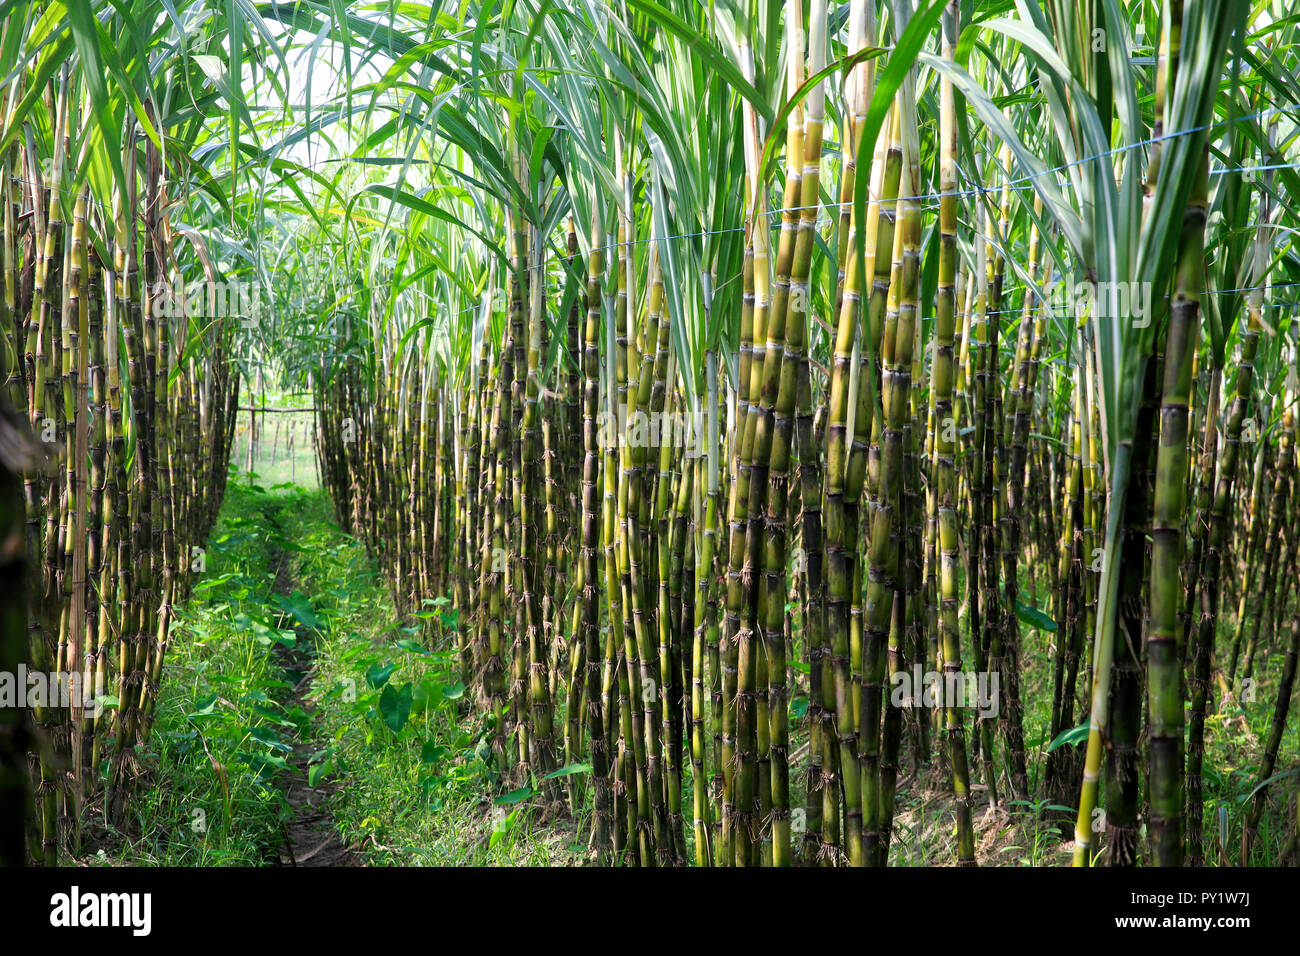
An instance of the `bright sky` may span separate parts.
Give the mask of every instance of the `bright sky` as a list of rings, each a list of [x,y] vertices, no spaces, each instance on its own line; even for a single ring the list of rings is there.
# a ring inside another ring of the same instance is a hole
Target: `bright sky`
[[[343,71],[343,47],[328,40],[314,48],[316,37],[307,31],[293,30],[289,44],[281,40],[288,66],[287,87],[287,101],[295,110],[295,119],[300,126],[307,121],[306,107],[310,105],[312,119],[317,120],[347,88],[348,80]],[[320,135],[315,133],[289,147],[281,156],[287,159],[323,172],[331,155],[350,152],[356,144],[339,124],[329,124]],[[284,105],[264,76],[253,82],[250,69],[245,74],[245,87],[250,103],[262,108],[253,116],[280,116]],[[394,61],[386,56],[373,57],[365,64],[354,50],[351,85],[355,90],[378,81]],[[278,74],[280,68],[278,62],[270,60]]]

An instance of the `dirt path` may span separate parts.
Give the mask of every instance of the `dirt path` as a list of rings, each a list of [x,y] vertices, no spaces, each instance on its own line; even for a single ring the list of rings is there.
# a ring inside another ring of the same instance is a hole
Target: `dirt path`
[[[294,750],[288,760],[290,771],[282,781],[286,798],[294,817],[282,826],[283,842],[279,858],[280,865],[321,867],[362,866],[362,860],[341,840],[329,809],[329,797],[341,786],[336,780],[324,781],[314,787],[309,784],[308,771],[309,758],[313,750],[311,743],[296,732],[291,735]],[[295,681],[286,706],[291,709],[296,706],[311,715],[315,706],[307,697],[315,671],[314,635],[310,628],[295,626],[297,640],[291,649],[279,643],[275,652],[288,680]],[[277,548],[272,559],[276,574],[275,585],[277,592],[287,597],[293,593],[295,582],[288,554]],[[275,514],[267,511],[268,519],[278,530],[280,526]]]

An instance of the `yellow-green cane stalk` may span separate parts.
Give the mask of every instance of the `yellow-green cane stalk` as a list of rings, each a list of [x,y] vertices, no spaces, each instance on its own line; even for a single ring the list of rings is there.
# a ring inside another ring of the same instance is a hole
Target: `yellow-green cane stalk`
[[[867,531],[869,550],[865,628],[863,721],[864,733],[868,733],[866,755],[876,766],[864,766],[864,828],[864,858],[867,865],[885,865],[893,811],[894,767],[886,767],[880,754],[883,747],[896,759],[900,712],[883,693],[886,658],[895,669],[900,662],[904,626],[903,549],[907,531],[904,498],[907,429],[911,426],[912,366],[915,345],[920,264],[919,145],[915,132],[915,110],[906,107],[913,95],[912,83],[904,82],[898,107],[900,164],[907,172],[899,187],[893,243],[891,273],[881,347],[882,365],[881,394],[883,409],[878,489]],[[879,721],[882,706],[894,712],[883,728],[884,741],[878,741],[869,721]]]
[[[818,81],[808,93],[804,118],[802,172],[800,179],[799,220],[790,278],[790,300],[784,361],[795,363],[796,409],[795,429],[798,446],[803,577],[805,583],[804,634],[809,670],[809,752],[803,857],[810,860],[824,848],[823,811],[826,800],[839,798],[827,784],[833,774],[834,756],[831,750],[833,727],[826,704],[830,681],[826,680],[822,522],[821,517],[821,474],[819,450],[813,440],[812,396],[808,357],[808,311],[809,279],[820,200],[820,173],[825,103],[824,86]],[[808,72],[815,77],[825,65],[827,5],[825,0],[812,0],[809,19]]]
[[[934,356],[931,380],[936,422],[932,467],[935,479],[937,537],[936,542],[939,558],[939,646],[944,674],[960,674],[962,665],[959,627],[959,545],[957,505],[957,471],[954,460],[957,450],[957,428],[953,397],[957,370],[954,366],[954,346],[958,249],[956,239],[958,220],[956,153],[957,141],[954,88],[946,74],[940,79],[939,262],[938,269]],[[953,775],[958,865],[975,864],[966,741],[961,710],[948,701],[944,711],[949,760]],[[942,51],[945,59],[952,60],[958,29],[958,6],[955,0],[946,8],[942,28]]]

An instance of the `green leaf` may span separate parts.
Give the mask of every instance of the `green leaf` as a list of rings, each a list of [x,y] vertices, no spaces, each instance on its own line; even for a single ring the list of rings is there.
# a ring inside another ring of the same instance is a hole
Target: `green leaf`
[[[549,773],[543,776],[540,780],[547,780],[590,772],[592,769],[592,765],[587,763],[572,763]]]
[[[241,751],[240,756],[244,757],[247,764],[255,773],[262,774],[268,767],[280,770],[288,770],[287,760],[282,756],[260,753],[249,754]]]
[[[1267,786],[1274,781],[1293,775],[1300,774],[1300,768],[1295,768],[1277,773],[1257,783],[1241,800],[1243,803],[1252,797],[1263,788]]]
[[[366,680],[373,688],[378,689],[384,686],[388,681],[394,671],[396,666],[395,662],[390,661],[381,665],[378,664],[374,665],[366,671]]]
[[[1074,745],[1087,739],[1090,727],[1090,722],[1086,721],[1078,726],[1062,732],[1047,746],[1046,752],[1051,752],[1058,747],[1067,744]]]
[[[296,591],[287,598],[281,595],[274,595],[274,601],[280,609],[290,614],[303,626],[319,630],[324,628],[326,622],[315,613],[308,598],[300,592]]]
[[[1058,629],[1058,625],[1049,615],[1036,608],[1017,601],[1016,606],[1017,617],[1022,623],[1030,627],[1055,633]]]
[[[416,684],[413,689],[412,696],[413,705],[411,709],[413,713],[421,714],[426,712],[442,703],[442,686],[433,679],[425,679]]]
[[[489,841],[489,849],[493,848],[512,831],[518,817],[519,810],[517,808],[498,823],[494,829]]]
[[[279,725],[291,727],[295,726],[295,722],[285,717],[281,714],[261,704],[255,704],[253,708],[253,712],[271,722]]]
[[[442,809],[444,802],[442,798],[436,791],[446,782],[446,778],[438,776],[428,776],[420,778],[420,784],[422,797],[429,809],[436,811]]]
[[[227,573],[216,577],[204,580],[193,587],[193,592],[201,592],[214,588],[230,580],[236,576],[232,573]]]
[[[531,798],[536,792],[533,788],[525,786],[509,792],[499,797],[494,800],[494,805],[502,806],[518,804]]]
[[[249,735],[258,741],[275,750],[283,752],[292,752],[292,747],[280,740],[278,736],[267,727],[257,726],[248,728]]]
[[[399,733],[406,724],[410,714],[412,703],[412,688],[409,682],[395,690],[392,684],[386,685],[379,700],[379,709],[388,727],[395,733]]]
[[[422,763],[431,764],[435,764],[441,760],[450,752],[450,748],[436,743],[432,740],[428,740],[424,744],[421,751],[420,759]]]
[[[316,787],[321,779],[334,771],[332,759],[327,761],[313,765],[308,769],[308,782],[310,787]]]

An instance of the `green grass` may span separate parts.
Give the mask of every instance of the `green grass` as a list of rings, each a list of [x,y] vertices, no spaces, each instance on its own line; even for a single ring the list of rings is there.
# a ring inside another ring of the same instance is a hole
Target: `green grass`
[[[123,830],[105,829],[99,859],[142,865],[251,865],[275,860],[286,805],[276,782],[285,764],[286,732],[307,729],[307,715],[299,708],[285,707],[291,685],[273,650],[276,645],[295,642],[292,624],[275,604],[274,554],[286,543],[271,520],[283,497],[231,486],[218,524],[202,557],[205,567],[190,598],[178,608],[153,733],[140,755],[142,770]]]
[[[412,628],[399,625],[389,597],[361,543],[338,530],[324,492],[240,483],[233,478],[193,593],[178,611],[154,733],[143,751],[130,818],[119,830],[100,822],[91,831],[81,861],[104,864],[201,866],[269,864],[278,858],[290,809],[282,791],[287,757],[295,734],[310,742],[309,780],[329,791],[330,808],[341,837],[370,864],[560,865],[587,859],[575,826],[514,789],[500,806],[494,801],[513,786],[500,779],[488,747],[491,726],[467,704],[451,649],[457,613],[440,598]],[[312,637],[317,658],[308,693],[312,713],[289,703],[298,672],[289,670],[276,645],[290,646]]]
[[[297,578],[329,625],[318,640],[317,672],[312,686],[322,779],[336,778],[347,783],[331,797],[331,808],[344,839],[374,864],[422,864],[561,865],[585,860],[588,851],[570,820],[547,813],[501,779],[489,750],[490,722],[468,706],[452,648],[457,614],[443,598],[429,604],[416,625],[403,628],[360,543],[340,532],[330,519],[328,502],[323,493],[302,497],[302,508],[285,513],[285,532],[302,546],[293,556]],[[494,801],[503,789],[519,803],[497,805]]]

